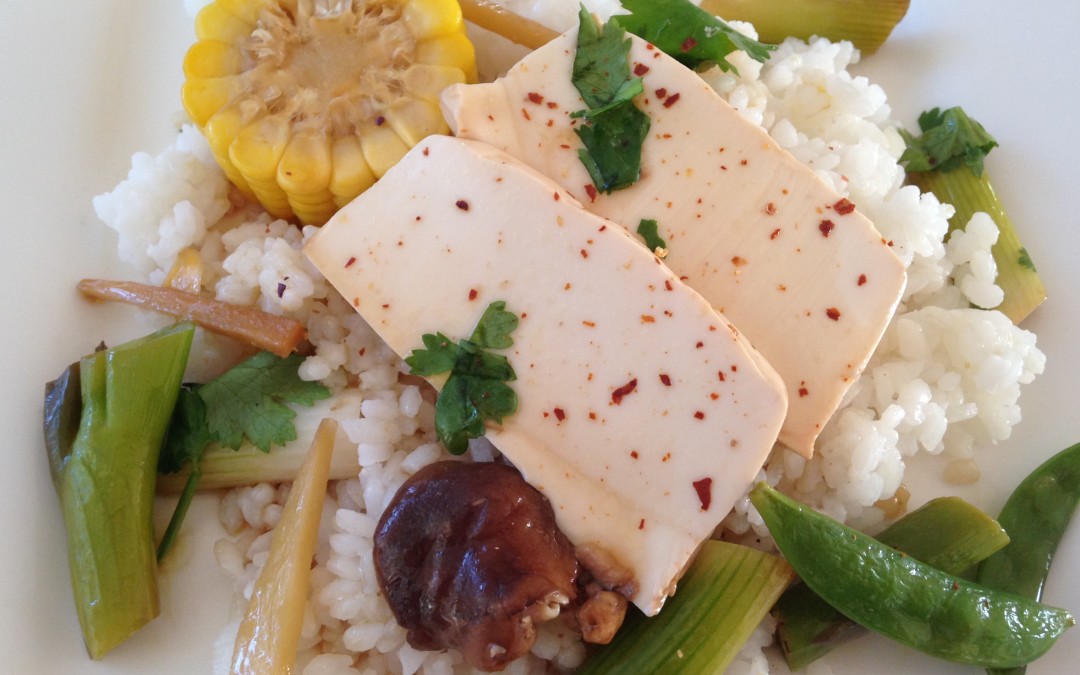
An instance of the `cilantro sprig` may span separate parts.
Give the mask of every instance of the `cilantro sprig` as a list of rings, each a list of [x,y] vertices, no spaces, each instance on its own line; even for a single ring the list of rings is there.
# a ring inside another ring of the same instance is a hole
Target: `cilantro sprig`
[[[899,162],[905,165],[908,172],[923,172],[935,170],[947,172],[966,165],[977,178],[983,174],[985,157],[998,143],[978,122],[971,118],[958,106],[942,111],[938,108],[923,112],[917,119],[922,135],[916,137],[905,130],[899,130],[907,146]]]
[[[160,473],[176,473],[190,462],[191,472],[158,549],[158,560],[162,559],[173,543],[196,491],[201,475],[200,465],[205,448],[213,442],[237,450],[247,440],[264,452],[269,452],[272,445],[283,445],[298,438],[293,421],[296,414],[286,403],[310,406],[332,393],[320,384],[301,380],[297,372],[304,358],[297,353],[283,359],[268,352],[260,352],[204,385],[181,387],[168,433],[159,458],[158,469]]]
[[[577,47],[573,66],[572,81],[588,107],[571,115],[586,122],[574,128],[584,146],[578,154],[598,191],[607,193],[628,187],[640,178],[641,151],[650,126],[649,116],[633,104],[633,98],[643,92],[642,79],[631,75],[628,60],[630,41],[613,18],[601,29],[583,6],[579,13],[579,29]]]
[[[636,233],[641,236],[648,248],[655,253],[659,251],[666,251],[667,247],[666,241],[660,236],[658,228],[658,222],[653,219],[641,219],[637,228]]]
[[[624,29],[646,40],[691,69],[699,69],[717,65],[723,70],[738,74],[737,68],[726,60],[727,55],[741,50],[758,62],[766,61],[776,46],[761,43],[740,33],[718,18],[685,0],[622,0],[623,7],[632,13],[613,17]]]
[[[462,454],[467,450],[469,439],[483,436],[485,421],[499,423],[517,410],[517,394],[506,383],[516,379],[516,374],[506,357],[487,350],[508,348],[514,344],[510,334],[518,325],[518,317],[507,310],[505,302],[496,300],[486,308],[470,338],[455,342],[441,333],[422,335],[423,348],[415,350],[405,360],[414,374],[426,377],[450,372],[436,402],[435,421],[437,436],[452,454]]]

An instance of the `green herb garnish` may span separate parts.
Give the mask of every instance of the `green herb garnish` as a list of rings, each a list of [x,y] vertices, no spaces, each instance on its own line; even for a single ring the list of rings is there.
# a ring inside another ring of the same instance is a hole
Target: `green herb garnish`
[[[652,219],[641,219],[636,231],[643,239],[648,248],[655,253],[659,249],[666,250],[667,246],[666,242],[659,234],[657,221]]]
[[[1017,261],[1020,266],[1033,272],[1037,272],[1035,265],[1025,247],[1021,247],[1018,254]]]
[[[574,129],[584,146],[579,152],[579,156],[598,190],[607,193],[627,187],[639,179],[642,146],[650,126],[649,116],[634,105],[633,98],[643,92],[641,77],[632,77],[627,58],[631,42],[613,18],[601,29],[583,6],[579,14],[579,32],[572,77],[572,81],[587,105],[587,109],[573,113],[573,117],[584,119],[585,123]]]
[[[282,359],[268,352],[260,352],[206,384],[181,388],[168,433],[159,458],[158,469],[160,473],[174,473],[190,462],[191,471],[172,517],[158,548],[158,559],[164,558],[175,538],[201,478],[200,462],[206,447],[214,442],[234,450],[239,450],[245,438],[265,453],[274,445],[283,445],[298,438],[292,421],[296,414],[286,403],[308,406],[331,395],[329,389],[317,383],[300,380],[298,370],[304,357],[296,353]]]
[[[910,172],[921,172],[934,170],[951,171],[963,165],[967,166],[977,178],[982,175],[984,158],[998,144],[977,121],[973,120],[959,107],[953,107],[942,112],[938,107],[922,113],[917,120],[923,135],[916,137],[901,128],[900,132],[907,146],[900,160]]]
[[[716,17],[685,0],[623,0],[622,5],[632,13],[612,18],[624,29],[648,41],[689,68],[696,69],[717,65],[723,70],[738,73],[737,69],[725,59],[727,55],[736,51],[742,51],[758,62],[766,61],[776,46],[763,44],[740,33]]]
[[[514,344],[510,334],[518,325],[518,317],[505,309],[505,301],[495,301],[488,306],[469,339],[462,339],[456,343],[441,333],[422,335],[423,349],[414,350],[405,360],[414,374],[427,377],[450,372],[436,402],[435,426],[438,438],[452,454],[462,454],[468,449],[468,439],[482,437],[486,420],[501,424],[503,418],[514,413],[517,408],[517,395],[506,383],[517,378],[506,357],[486,350],[507,348]]]

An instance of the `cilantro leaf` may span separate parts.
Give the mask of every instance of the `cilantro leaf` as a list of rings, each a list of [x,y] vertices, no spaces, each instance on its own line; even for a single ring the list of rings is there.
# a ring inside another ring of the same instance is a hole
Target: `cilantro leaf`
[[[207,428],[212,439],[224,446],[239,449],[245,436],[253,445],[267,453],[272,444],[282,445],[297,438],[292,421],[296,413],[284,404],[293,403],[308,406],[330,396],[330,391],[318,383],[302,381],[296,373],[304,357],[295,353],[283,359],[268,352],[261,352],[199,388],[198,392],[206,406]]]
[[[667,242],[659,235],[657,221],[652,219],[641,219],[636,232],[643,238],[646,245],[650,250],[655,252],[658,249],[667,249]]]
[[[447,337],[441,333],[434,334],[423,334],[422,339],[425,349],[414,350],[405,360],[414,375],[429,376],[449,371],[453,368],[458,356],[458,347]]]
[[[627,187],[640,178],[641,151],[650,125],[649,116],[634,105],[633,98],[643,92],[642,80],[631,76],[628,58],[630,43],[624,30],[612,19],[601,30],[583,6],[579,13],[579,30],[577,48],[573,65],[572,82],[589,108],[572,113],[572,117],[585,119],[585,123],[574,129],[584,147],[577,152],[597,189],[606,193]]]
[[[742,51],[756,61],[764,62],[777,46],[764,44],[743,35],[718,18],[685,0],[622,0],[622,6],[632,13],[613,17],[624,29],[646,40],[691,69],[698,69],[716,64],[723,70],[738,74],[737,69],[725,59],[727,55],[736,51]]]
[[[984,158],[998,144],[977,121],[971,119],[959,106],[942,111],[938,107],[925,112],[917,119],[922,133],[918,138],[904,130],[900,132],[907,146],[899,161],[905,165],[908,172],[923,172],[937,170],[948,172],[965,165],[977,176],[981,176],[984,169]]]
[[[636,182],[640,177],[641,151],[651,123],[648,115],[629,102],[589,117],[589,123],[575,128],[575,132],[582,141],[584,147],[577,152],[597,189],[606,193],[625,188]]]
[[[513,345],[513,341],[510,337],[510,333],[517,327],[519,321],[517,316],[505,309],[506,303],[502,301],[495,301],[488,306],[478,322],[471,337],[471,342],[483,349],[505,349]]]
[[[179,472],[188,461],[194,465],[199,462],[207,445],[211,442],[206,420],[206,407],[201,397],[193,387],[186,385],[180,388],[169,429],[159,456],[158,471],[166,474]]]
[[[451,371],[437,399],[435,409],[435,425],[438,438],[452,454],[463,454],[467,449],[469,440],[483,435],[486,420],[501,423],[504,418],[517,410],[517,394],[505,383],[516,379],[516,374],[506,357],[486,350],[509,348],[513,343],[510,333],[519,325],[518,317],[505,309],[505,301],[496,301],[487,306],[470,338],[455,343],[441,333],[421,336],[426,349],[414,350],[406,360],[416,374],[431,375]]]

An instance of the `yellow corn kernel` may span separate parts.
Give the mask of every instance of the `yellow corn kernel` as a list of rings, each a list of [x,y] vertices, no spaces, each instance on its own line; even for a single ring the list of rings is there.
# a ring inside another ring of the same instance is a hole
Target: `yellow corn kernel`
[[[258,20],[262,12],[270,3],[266,0],[216,0],[215,4],[229,14],[253,26]]]
[[[347,136],[334,141],[332,148],[332,170],[330,187],[336,206],[342,207],[373,184],[376,178],[364,157],[359,139],[354,136]]]
[[[396,134],[390,126],[385,122],[381,124],[373,123],[366,123],[359,131],[361,147],[364,157],[375,176],[380,178],[402,157],[406,154],[409,148]]]
[[[273,215],[280,218],[290,218],[292,214],[286,194],[277,183],[277,168],[290,136],[289,120],[281,116],[269,116],[258,119],[242,129],[229,147],[229,158],[238,171],[243,175],[256,198]]]
[[[461,10],[456,0],[409,0],[403,7],[402,16],[406,24],[417,41],[421,41],[440,36],[456,33],[461,33],[463,28],[463,20]]]
[[[464,72],[469,82],[475,82],[477,78],[474,47],[464,33],[455,33],[423,41],[417,44],[416,62],[424,64],[450,66],[458,68]]]
[[[244,64],[242,54],[233,44],[212,40],[203,40],[195,43],[188,51],[183,62],[183,71],[186,79],[203,78],[214,78],[242,73]]]
[[[248,198],[254,200],[255,196],[242,174],[232,162],[229,156],[230,146],[244,125],[239,105],[233,104],[223,108],[211,117],[204,129],[204,134],[217,161],[231,182]]]
[[[328,191],[332,167],[330,140],[323,134],[308,130],[294,133],[287,146],[277,167],[277,182],[286,193],[292,194],[313,195]]]
[[[234,75],[209,78],[197,78],[187,79],[183,85],[181,93],[182,103],[188,114],[197,125],[204,126],[211,116],[230,101],[240,90],[239,83]]]
[[[228,11],[218,2],[212,2],[199,11],[195,20],[195,32],[199,40],[216,40],[229,43],[235,43],[251,34],[254,29],[254,24],[243,20]]]
[[[438,105],[441,92],[448,86],[465,82],[465,74],[459,69],[454,67],[422,64],[413,64],[406,72],[403,78],[404,89],[409,95],[429,101]]]
[[[386,122],[394,131],[396,135],[410,147],[415,145],[428,136],[435,134],[444,134],[449,132],[449,128],[437,105],[422,99],[402,99],[390,110],[385,115]]]

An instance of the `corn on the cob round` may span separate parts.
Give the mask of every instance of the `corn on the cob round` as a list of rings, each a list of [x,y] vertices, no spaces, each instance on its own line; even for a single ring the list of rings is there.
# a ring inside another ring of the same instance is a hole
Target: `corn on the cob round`
[[[450,131],[439,110],[438,95],[449,84],[475,80],[475,53],[465,34],[461,11],[456,0],[217,0],[201,10],[196,19],[197,40],[184,59],[183,105],[191,118],[202,129],[219,164],[239,190],[277,216],[319,225],[379,178],[424,136]]]

